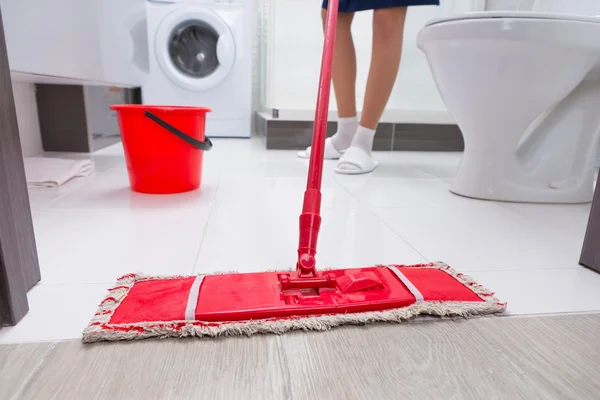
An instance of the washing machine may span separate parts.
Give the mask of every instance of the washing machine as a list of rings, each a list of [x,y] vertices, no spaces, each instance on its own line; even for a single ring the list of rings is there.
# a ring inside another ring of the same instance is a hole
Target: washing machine
[[[142,88],[142,100],[144,104],[210,107],[213,111],[207,115],[206,135],[210,137],[251,137],[252,96],[252,66],[253,0],[147,0],[147,16],[149,55],[150,60],[148,77]]]

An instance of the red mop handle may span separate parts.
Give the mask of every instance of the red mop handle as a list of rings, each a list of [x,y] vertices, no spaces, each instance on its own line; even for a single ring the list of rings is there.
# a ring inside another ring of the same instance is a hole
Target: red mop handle
[[[331,80],[338,9],[339,0],[329,0],[327,13],[325,34],[316,110],[307,182],[302,212],[300,216],[300,229],[298,255],[297,270],[299,278],[306,278],[317,283],[326,278],[317,279],[316,262],[315,257],[318,237],[321,221],[320,213],[321,203],[321,186],[324,158],[324,154],[329,104]]]

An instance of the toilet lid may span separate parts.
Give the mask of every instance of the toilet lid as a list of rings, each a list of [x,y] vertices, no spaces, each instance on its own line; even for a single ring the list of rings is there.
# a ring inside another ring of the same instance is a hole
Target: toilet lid
[[[533,19],[556,20],[584,22],[591,22],[600,23],[600,16],[590,16],[563,14],[557,13],[540,12],[518,11],[479,11],[452,15],[431,20],[425,25],[428,26],[448,22],[454,22],[466,20],[487,19],[497,19],[501,18],[514,19]]]

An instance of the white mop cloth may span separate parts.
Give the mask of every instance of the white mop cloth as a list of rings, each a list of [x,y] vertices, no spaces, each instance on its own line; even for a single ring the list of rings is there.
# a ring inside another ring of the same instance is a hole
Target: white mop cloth
[[[76,177],[83,177],[88,176],[95,170],[95,163],[91,160],[79,160],[37,157],[26,157],[24,160],[26,178],[29,188],[49,188],[58,187]]]

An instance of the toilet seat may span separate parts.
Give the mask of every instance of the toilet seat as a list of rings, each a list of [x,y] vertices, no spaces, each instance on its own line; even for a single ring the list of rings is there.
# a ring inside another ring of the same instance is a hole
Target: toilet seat
[[[417,45],[425,54],[441,96],[462,132],[465,143],[463,158],[450,188],[453,193],[472,198],[501,201],[545,203],[584,203],[592,200],[597,149],[600,138],[600,40],[600,17],[537,12],[486,11],[462,14],[432,20],[420,31]]]
[[[521,11],[481,11],[479,12],[472,12],[452,15],[433,19],[428,22],[425,26],[426,27],[442,23],[463,21],[470,20],[480,20],[506,18],[509,19],[524,19],[547,20],[556,20],[580,22],[600,23],[600,16],[590,16],[574,15],[543,12]]]
[[[574,48],[600,49],[600,43],[597,39],[600,35],[600,17],[592,16],[567,15],[545,12],[513,12],[507,11],[485,12],[464,13],[432,20],[422,28],[417,41],[419,47],[424,37],[434,40],[460,40],[471,39],[533,41]]]

